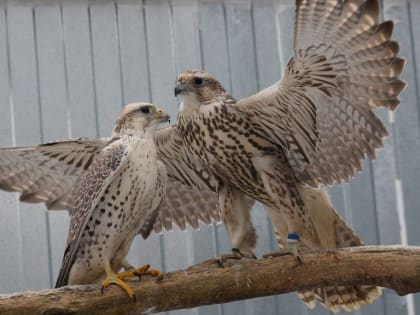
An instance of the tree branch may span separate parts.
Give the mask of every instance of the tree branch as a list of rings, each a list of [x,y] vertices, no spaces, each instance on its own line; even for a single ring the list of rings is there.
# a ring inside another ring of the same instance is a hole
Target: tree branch
[[[156,283],[153,279],[135,280],[128,282],[137,295],[137,302],[133,303],[121,289],[116,287],[107,287],[102,295],[99,286],[74,286],[57,289],[22,293],[0,297],[0,314],[10,315],[41,314],[45,315],[70,314],[148,314],[171,310],[187,308],[284,293],[328,285],[375,285],[391,288],[401,295],[420,291],[420,247],[382,246],[364,246],[325,252],[309,253],[301,256],[302,265],[297,264],[295,257],[282,257],[266,259],[227,261],[221,269],[213,259],[187,269],[168,273],[160,283]]]

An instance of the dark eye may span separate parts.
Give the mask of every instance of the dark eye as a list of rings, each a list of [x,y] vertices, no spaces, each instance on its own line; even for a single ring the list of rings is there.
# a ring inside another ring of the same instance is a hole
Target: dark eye
[[[194,77],[194,79],[193,79],[195,84],[198,85],[204,84],[203,83],[203,79],[199,77]]]
[[[145,114],[149,114],[150,111],[149,107],[142,107],[141,106],[140,111]]]

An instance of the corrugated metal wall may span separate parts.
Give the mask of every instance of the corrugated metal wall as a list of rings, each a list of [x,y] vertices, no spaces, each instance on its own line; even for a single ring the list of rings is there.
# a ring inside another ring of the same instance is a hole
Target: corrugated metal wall
[[[122,104],[142,100],[162,105],[175,117],[177,109],[173,88],[176,72],[190,68],[203,68],[213,73],[238,98],[248,95],[278,80],[292,51],[294,0],[265,0],[252,2],[247,0],[197,0],[63,1],[59,4],[52,1],[0,1],[0,146],[29,145],[61,138],[85,136],[108,136]],[[376,162],[366,162],[364,172],[349,184],[332,188],[331,192],[334,203],[348,221],[368,244],[405,244],[420,245],[419,179],[420,175],[420,115],[418,70],[420,59],[420,0],[383,0],[383,17],[395,21],[395,36],[401,43],[401,54],[407,58],[407,66],[403,76],[409,85],[402,97],[402,105],[396,114],[380,113],[390,132],[385,148],[379,152]],[[0,192],[0,293],[6,293],[52,287],[60,266],[68,225],[67,212],[46,213],[42,205],[18,204],[16,194]],[[223,226],[203,226],[200,231],[174,232],[156,235],[145,241],[137,238],[130,253],[130,261],[136,265],[147,263],[164,270],[182,268],[229,250],[230,244]],[[190,314],[250,315],[255,314],[328,314],[320,307],[310,313],[294,294],[289,294],[169,313]],[[420,311],[420,294],[408,299],[399,297],[392,291],[386,290],[383,297],[371,306],[362,308],[357,314],[414,314]],[[275,249],[269,225],[264,212],[259,208],[252,214],[259,233],[258,254]]]

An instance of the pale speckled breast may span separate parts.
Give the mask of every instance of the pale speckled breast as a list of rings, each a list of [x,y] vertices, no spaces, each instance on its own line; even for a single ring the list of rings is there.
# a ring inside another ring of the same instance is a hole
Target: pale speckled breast
[[[127,254],[132,241],[144,220],[160,202],[156,200],[155,195],[159,193],[157,175],[156,149],[145,141],[133,141],[126,165],[115,175],[113,180],[107,188],[93,211],[82,235],[76,257],[75,265],[79,264],[85,272],[85,276],[92,281],[103,275],[103,261],[110,262],[114,270],[120,269],[122,261]],[[83,278],[84,282],[88,279]]]
[[[268,202],[270,199],[265,190],[261,179],[252,162],[252,157],[268,154],[272,154],[273,149],[268,142],[258,136],[257,130],[246,120],[237,113],[231,113],[225,105],[205,114],[199,114],[191,117],[180,115],[178,122],[179,130],[182,137],[193,153],[207,165],[221,178],[237,187],[259,201]]]

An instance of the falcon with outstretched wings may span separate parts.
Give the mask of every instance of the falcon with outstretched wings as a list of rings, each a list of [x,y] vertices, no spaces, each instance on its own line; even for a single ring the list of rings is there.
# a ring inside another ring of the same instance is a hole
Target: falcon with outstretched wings
[[[288,63],[282,80],[245,99],[235,100],[211,74],[203,71],[185,71],[177,77],[175,92],[182,100],[176,126],[158,131],[156,135],[159,157],[167,166],[168,176],[192,187],[209,189],[217,193],[222,216],[234,248],[246,256],[252,256],[256,241],[255,231],[250,220],[251,199],[263,203],[271,219],[281,246],[287,247],[289,235],[299,239],[302,246],[312,249],[325,249],[362,245],[361,241],[336,212],[322,186],[348,180],[361,168],[364,157],[374,158],[376,149],[383,146],[383,139],[388,133],[374,111],[378,108],[395,109],[399,103],[398,96],[406,85],[398,78],[404,67],[404,60],[398,56],[399,44],[391,39],[393,25],[391,21],[378,23],[379,5],[377,0],[297,0],[294,42],[294,55]],[[378,288],[370,286],[353,286],[349,287],[327,287],[300,293],[301,298],[312,308],[318,299],[324,306],[333,311],[357,309],[361,304],[371,303],[381,292]]]

